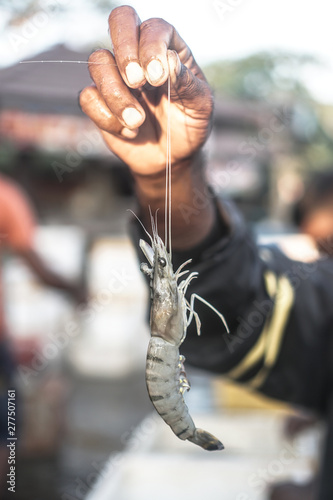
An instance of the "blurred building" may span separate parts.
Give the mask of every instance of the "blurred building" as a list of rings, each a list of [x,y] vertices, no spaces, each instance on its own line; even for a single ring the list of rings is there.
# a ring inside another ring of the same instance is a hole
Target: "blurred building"
[[[94,129],[89,120],[85,118],[78,105],[78,93],[82,88],[90,83],[89,75],[86,64],[65,63],[68,61],[87,61],[89,54],[71,50],[63,45],[58,45],[53,48],[37,55],[30,60],[35,62],[23,61],[0,71],[0,128],[2,140],[9,140],[19,147],[34,147],[54,151],[70,148],[78,148],[82,137],[91,133]],[[102,147],[91,141],[95,151],[101,154],[106,152]],[[65,61],[66,62],[52,63],[46,61]],[[45,61],[41,63],[36,61]]]
[[[81,224],[94,231],[89,221],[103,221],[114,208],[119,196],[131,194],[131,183],[127,171],[118,159],[108,151],[96,127],[82,112],[78,104],[78,98],[80,90],[91,83],[86,63],[52,63],[47,61],[87,61],[89,54],[71,50],[63,45],[57,45],[52,49],[34,56],[31,61],[45,61],[41,63],[20,63],[0,71],[0,170],[15,177],[29,193],[34,201],[40,217],[44,220],[54,220]],[[109,226],[105,229],[109,232]]]
[[[93,218],[99,229],[105,214],[112,212],[124,196],[132,193],[130,176],[119,160],[107,150],[96,128],[80,109],[78,103],[79,90],[91,83],[86,63],[51,63],[46,61],[87,61],[89,54],[74,51],[63,45],[58,46],[37,55],[30,60],[46,62],[18,64],[0,71],[0,154],[0,170],[7,170],[21,180],[34,199],[41,216],[58,216],[82,223],[89,229],[89,220]],[[270,217],[288,222],[290,207],[302,192],[302,161],[299,154],[316,133],[318,126],[315,116],[306,106],[289,101],[277,104],[256,100],[236,100],[219,96],[216,100],[213,132],[207,145],[209,161],[208,176],[211,183],[217,191],[221,191],[235,200],[248,220],[256,222]]]
[[[29,461],[30,457],[49,460],[48,465],[55,475],[55,467],[64,439],[64,430],[68,428],[67,414],[72,410],[66,399],[79,377],[109,379],[130,376],[144,357],[146,335],[145,324],[145,291],[134,252],[126,235],[127,209],[132,207],[130,178],[124,165],[107,150],[97,129],[78,107],[79,90],[91,83],[86,63],[19,63],[0,71],[0,170],[20,183],[31,199],[37,212],[39,224],[35,242],[37,250],[52,268],[72,279],[84,276],[89,294],[86,321],[78,306],[56,291],[45,289],[17,256],[6,255],[1,264],[3,281],[6,317],[9,333],[14,345],[18,361],[18,384],[21,395],[21,456],[27,471],[19,486],[29,500],[36,485],[26,486],[35,472]],[[35,56],[34,61],[87,61],[89,54],[73,51],[61,44]],[[76,333],[72,337],[65,333],[70,324],[77,324]],[[83,405],[91,405],[82,381]],[[74,467],[70,452],[65,468]],[[98,448],[93,430],[92,446]],[[95,424],[100,426],[99,407]],[[74,419],[73,432],[77,432],[78,423]],[[85,446],[77,439],[79,449]],[[53,498],[51,484],[49,498]]]
[[[254,223],[268,219],[280,219],[285,225],[288,221],[290,208],[301,192],[302,188],[301,170],[295,156],[299,141],[295,133],[294,126],[295,108],[289,103],[282,103],[278,106],[263,101],[220,99],[215,104],[215,126],[209,142],[209,160],[208,177],[215,190],[231,198],[237,203],[247,220]]]

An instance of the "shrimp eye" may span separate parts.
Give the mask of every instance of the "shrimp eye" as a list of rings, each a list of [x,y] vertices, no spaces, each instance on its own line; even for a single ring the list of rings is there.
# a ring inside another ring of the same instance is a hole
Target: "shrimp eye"
[[[165,258],[161,257],[158,257],[158,261],[162,267],[165,267],[166,266],[166,262]]]

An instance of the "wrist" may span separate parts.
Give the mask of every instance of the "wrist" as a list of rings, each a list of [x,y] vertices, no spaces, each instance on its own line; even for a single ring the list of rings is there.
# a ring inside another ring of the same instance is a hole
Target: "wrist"
[[[135,191],[141,208],[145,209],[148,205],[155,208],[164,209],[166,182],[166,170],[164,167],[162,170],[149,174],[132,172],[135,184]],[[182,183],[187,180],[189,183],[191,171],[203,168],[204,161],[203,160],[201,150],[191,156],[176,162],[172,163],[172,190]]]
[[[213,194],[209,189],[204,179],[204,158],[201,150],[194,155],[172,165],[172,189],[171,193],[172,231],[172,245],[174,249],[183,250],[193,247],[206,238],[215,223],[216,213]],[[140,216],[146,228],[150,228],[149,206],[153,215],[157,212],[159,234],[164,235],[165,193],[166,187],[165,170],[157,173],[146,175],[133,173],[140,209]]]

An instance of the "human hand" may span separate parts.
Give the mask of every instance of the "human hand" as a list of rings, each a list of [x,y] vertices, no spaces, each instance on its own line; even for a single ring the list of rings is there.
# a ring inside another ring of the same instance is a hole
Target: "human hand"
[[[142,23],[134,9],[128,6],[115,8],[110,14],[109,23],[114,55],[106,49],[98,50],[89,57],[89,70],[95,85],[87,87],[81,92],[80,103],[83,110],[99,127],[108,147],[130,167],[135,174],[151,174],[163,171],[166,163],[167,123],[167,79],[170,74],[171,86],[171,102],[170,109],[171,131],[171,157],[172,165],[190,159],[201,147],[209,134],[213,104],[212,94],[203,74],[193,58],[190,50],[172,26],[162,19],[150,19]]]

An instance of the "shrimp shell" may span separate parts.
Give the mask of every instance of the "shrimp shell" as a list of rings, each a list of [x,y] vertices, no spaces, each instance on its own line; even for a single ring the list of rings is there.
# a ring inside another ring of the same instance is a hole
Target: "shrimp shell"
[[[196,427],[183,398],[183,393],[190,388],[184,372],[183,363],[185,360],[184,356],[180,356],[178,348],[161,338],[157,337],[151,337],[148,348],[146,370],[146,382],[149,396],[155,408],[163,420],[169,425],[176,436],[182,440],[188,440],[200,446],[206,450],[222,450],[224,447],[222,443],[210,433]]]

